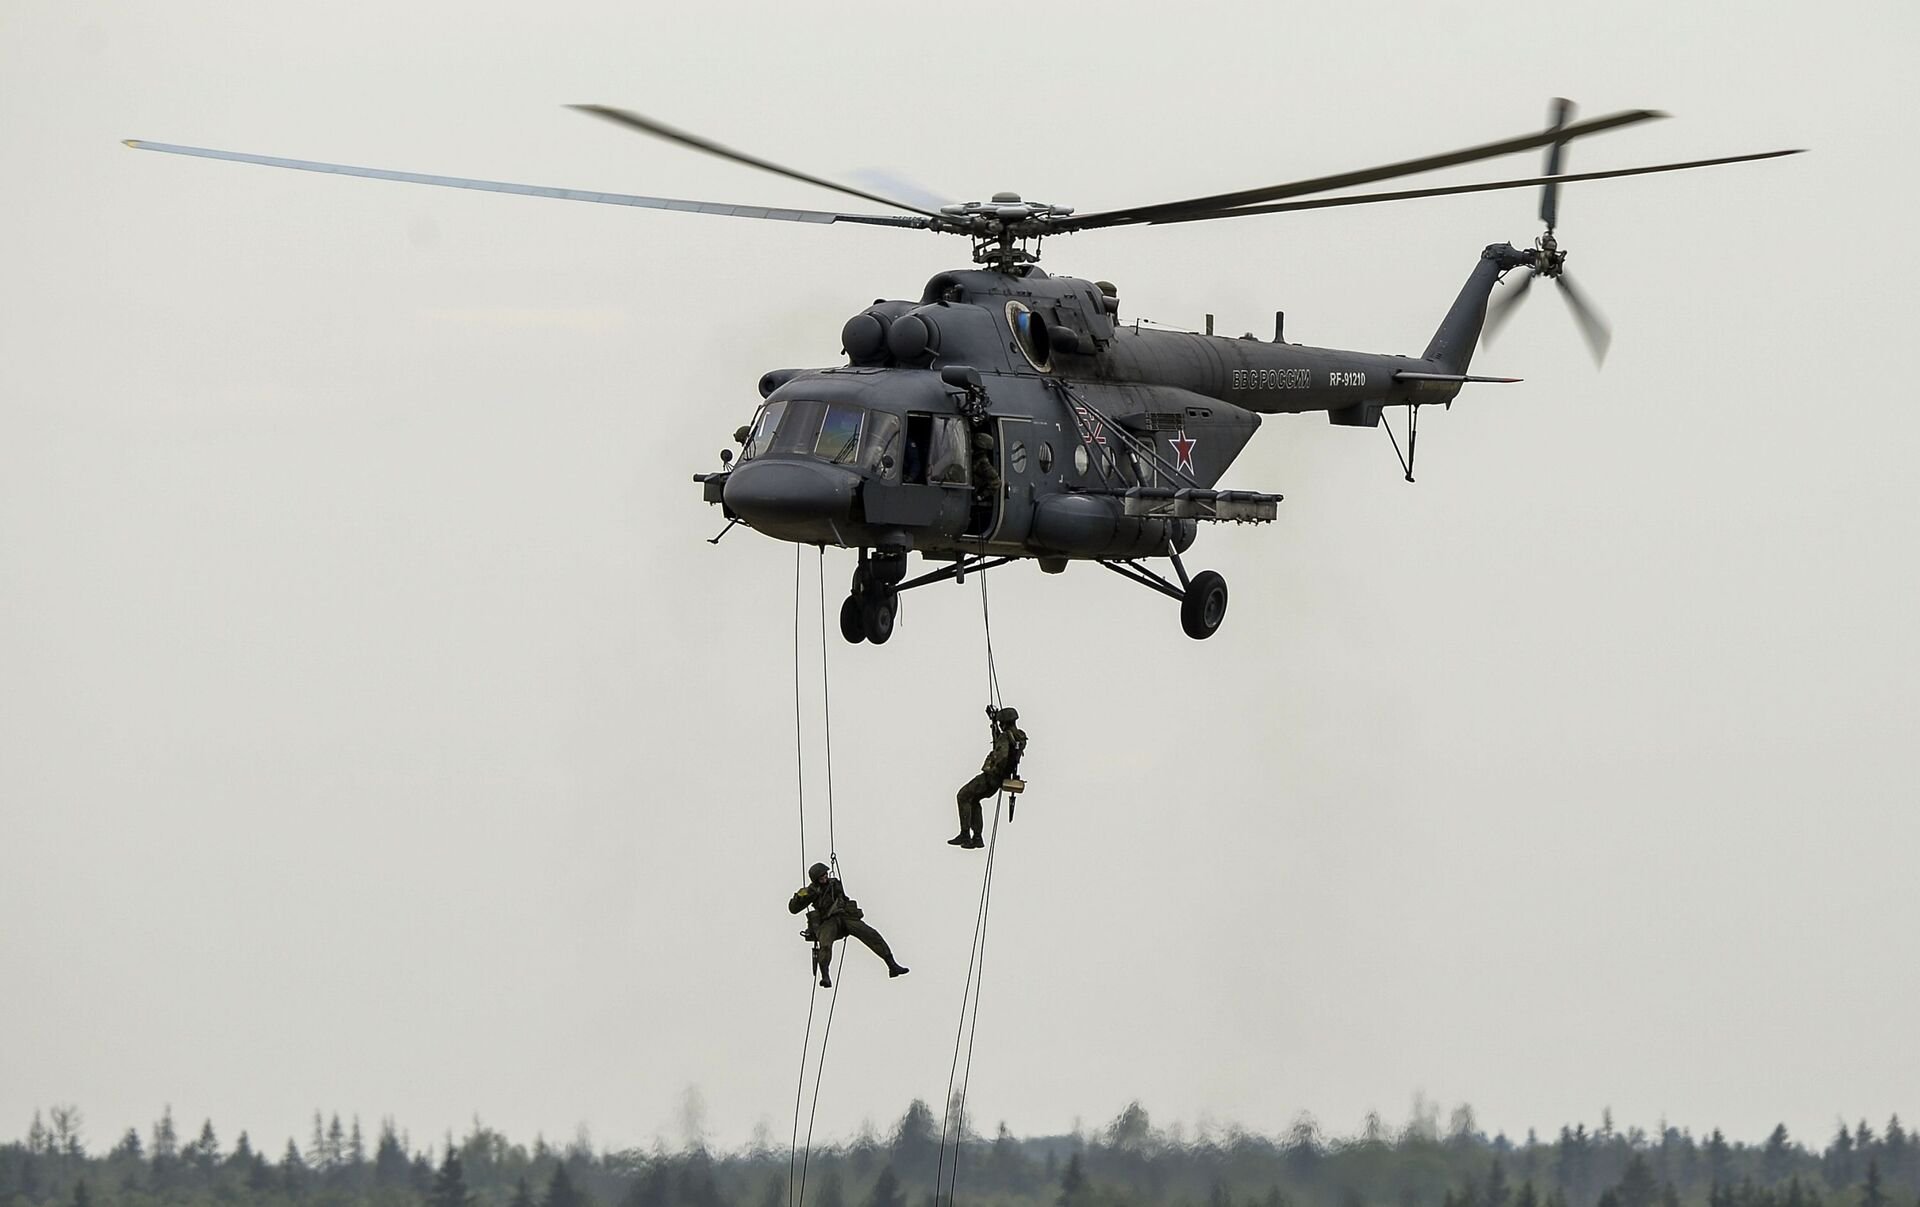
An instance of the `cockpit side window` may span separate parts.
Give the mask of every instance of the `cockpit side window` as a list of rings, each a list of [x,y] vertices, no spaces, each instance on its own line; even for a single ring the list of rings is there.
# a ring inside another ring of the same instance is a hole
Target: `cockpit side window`
[[[741,456],[741,461],[751,460],[769,451],[772,446],[776,430],[788,405],[785,400],[764,403],[755,417]]]
[[[863,408],[843,403],[832,403],[827,405],[813,450],[815,456],[833,463],[846,463],[856,460],[865,412]]]

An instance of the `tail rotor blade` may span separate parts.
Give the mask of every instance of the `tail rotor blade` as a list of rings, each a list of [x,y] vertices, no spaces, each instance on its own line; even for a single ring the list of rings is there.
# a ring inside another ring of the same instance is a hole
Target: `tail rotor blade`
[[[1556,224],[1557,210],[1558,182],[1553,182],[1543,186],[1540,217],[1550,233]],[[1575,110],[1574,103],[1565,98],[1555,98],[1550,108],[1549,129],[1560,130],[1571,118]],[[1560,175],[1566,142],[1562,140],[1551,143],[1547,152],[1545,175],[1551,177]]]
[[[1556,280],[1583,336],[1586,340],[1598,365],[1603,364],[1611,339],[1610,327],[1586,297],[1574,284],[1570,278],[1563,273]]]
[[[1536,274],[1529,269],[1515,286],[1505,290],[1489,304],[1483,326],[1484,337],[1489,341],[1494,338],[1526,295]]]

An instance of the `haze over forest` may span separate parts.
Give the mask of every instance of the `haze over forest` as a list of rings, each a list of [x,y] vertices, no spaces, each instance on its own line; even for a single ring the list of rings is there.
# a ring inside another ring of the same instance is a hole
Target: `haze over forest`
[[[1480,1131],[1471,1106],[1455,1107],[1443,1127],[1439,1105],[1417,1097],[1411,1120],[1397,1131],[1372,1114],[1357,1137],[1328,1137],[1305,1115],[1281,1137],[1214,1128],[1190,1139],[1178,1125],[1162,1131],[1136,1102],[1104,1126],[1055,1136],[1014,1137],[1002,1123],[990,1138],[963,1126],[964,1143],[952,1143],[926,1102],[915,1100],[884,1135],[869,1127],[850,1142],[794,1152],[764,1133],[739,1151],[717,1151],[696,1140],[677,1151],[597,1148],[584,1128],[569,1142],[518,1142],[476,1120],[465,1135],[421,1142],[385,1118],[369,1131],[360,1120],[314,1112],[310,1136],[278,1145],[239,1131],[228,1141],[211,1120],[185,1127],[167,1110],[145,1133],[130,1127],[105,1149],[91,1141],[80,1109],[62,1105],[34,1115],[25,1138],[0,1145],[0,1203],[10,1207],[153,1207],[162,1204],[260,1203],[281,1207],[588,1207],[941,1207],[955,1203],[1105,1207],[1153,1204],[1264,1207],[1910,1207],[1920,1203],[1920,1140],[1895,1115],[1882,1126],[1838,1121],[1826,1142],[1793,1137],[1783,1123],[1757,1142],[1670,1126],[1618,1128],[1608,1110],[1595,1128],[1579,1123],[1517,1138]]]

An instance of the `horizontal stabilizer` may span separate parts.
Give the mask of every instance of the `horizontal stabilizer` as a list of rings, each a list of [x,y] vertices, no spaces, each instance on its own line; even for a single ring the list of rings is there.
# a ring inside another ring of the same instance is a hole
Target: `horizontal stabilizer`
[[[1401,371],[1393,374],[1393,380],[1401,381],[1464,383],[1518,383],[1524,379],[1517,378],[1408,371]]]

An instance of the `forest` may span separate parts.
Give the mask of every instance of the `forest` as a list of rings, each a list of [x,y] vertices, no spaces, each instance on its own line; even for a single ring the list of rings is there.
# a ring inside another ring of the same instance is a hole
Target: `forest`
[[[584,1133],[568,1144],[518,1143],[476,1121],[465,1135],[419,1146],[389,1118],[367,1133],[358,1120],[316,1112],[304,1146],[290,1137],[276,1153],[241,1131],[225,1141],[212,1120],[181,1128],[168,1108],[144,1134],[132,1127],[105,1148],[90,1144],[82,1111],[68,1104],[36,1112],[23,1138],[0,1145],[0,1207],[203,1207],[220,1203],[274,1207],[1035,1207],[1721,1207],[1920,1207],[1920,1140],[1894,1116],[1882,1126],[1838,1121],[1825,1141],[1801,1142],[1782,1124],[1756,1143],[1669,1126],[1616,1128],[1608,1111],[1596,1126],[1561,1126],[1554,1135],[1487,1136],[1464,1105],[1442,1127],[1437,1106],[1417,1099],[1411,1121],[1396,1130],[1371,1115],[1358,1135],[1334,1139],[1305,1117],[1278,1137],[1227,1129],[1190,1138],[1178,1127],[1161,1131],[1137,1102],[1102,1127],[1056,1136],[1017,1138],[1003,1124],[989,1137],[962,1125],[949,1137],[926,1102],[914,1101],[890,1130],[803,1152],[764,1143],[724,1152],[697,1143],[678,1150],[597,1149]]]

